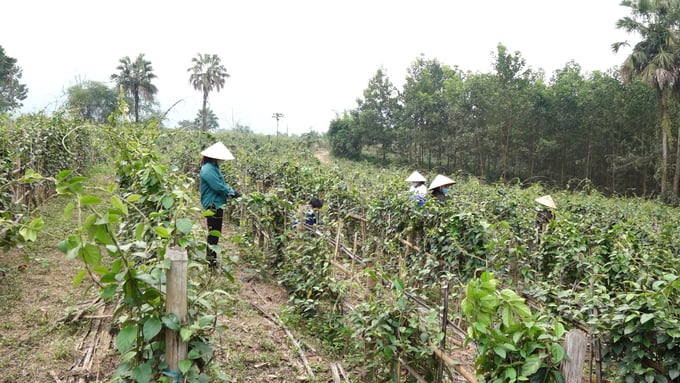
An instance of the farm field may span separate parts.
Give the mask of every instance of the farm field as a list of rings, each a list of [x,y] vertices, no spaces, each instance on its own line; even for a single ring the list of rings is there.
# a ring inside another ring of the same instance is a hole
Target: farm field
[[[123,125],[105,128],[91,127],[80,141],[108,148],[86,169],[74,169],[75,160],[65,155],[53,168],[27,170],[39,161],[23,160],[22,177],[7,181],[15,190],[42,190],[46,198],[36,201],[29,217],[4,231],[7,249],[1,256],[3,320],[2,348],[7,381],[70,381],[87,376],[90,382],[115,376],[114,381],[170,381],[172,372],[165,363],[161,330],[177,330],[190,342],[189,356],[178,365],[186,381],[343,381],[430,381],[560,381],[566,333],[577,330],[584,332],[589,352],[583,357],[581,374],[593,381],[614,382],[629,376],[635,381],[676,382],[680,374],[679,344],[678,209],[651,200],[605,197],[586,184],[572,191],[549,190],[538,184],[488,184],[458,173],[444,204],[430,197],[422,207],[410,200],[405,179],[413,169],[380,167],[334,159],[324,153],[322,139],[311,137],[263,137],[245,134],[213,134]],[[243,196],[229,205],[221,248],[222,274],[206,272],[205,227],[196,189],[198,149],[218,140],[225,142],[237,158],[220,165],[225,177]],[[187,324],[164,312],[166,250],[179,247],[189,255],[189,319]],[[535,198],[549,193],[557,203],[553,218],[538,226]],[[303,211],[311,196],[325,201],[316,226],[302,224]],[[430,180],[436,174],[422,171]]]

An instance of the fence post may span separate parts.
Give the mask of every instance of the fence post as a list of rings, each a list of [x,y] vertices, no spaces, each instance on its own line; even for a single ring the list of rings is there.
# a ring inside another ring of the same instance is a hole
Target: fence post
[[[586,334],[582,331],[578,329],[572,329],[565,335],[564,350],[569,360],[563,360],[561,364],[561,371],[564,377],[566,383],[581,383],[583,380],[583,369],[585,361],[585,356],[587,341]]]
[[[178,248],[169,248],[166,253],[166,258],[171,261],[171,265],[166,275],[166,312],[174,314],[178,317],[181,325],[186,325],[187,319],[187,279],[188,259],[186,251]],[[166,361],[171,372],[179,372],[179,362],[187,358],[187,343],[182,341],[179,331],[173,331],[166,328]]]

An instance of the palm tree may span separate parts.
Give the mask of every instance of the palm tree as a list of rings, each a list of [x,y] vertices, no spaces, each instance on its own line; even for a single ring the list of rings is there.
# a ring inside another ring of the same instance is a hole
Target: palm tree
[[[661,111],[662,133],[662,155],[661,196],[665,195],[667,189],[668,171],[668,153],[669,137],[671,133],[671,123],[668,111],[668,102],[671,95],[673,86],[676,86],[679,79],[680,64],[679,13],[679,4],[677,0],[622,0],[621,5],[631,8],[631,15],[618,20],[616,24],[618,29],[622,29],[629,33],[633,32],[640,35],[641,41],[634,46],[633,50],[623,63],[620,72],[625,82],[629,83],[638,77],[654,89]],[[615,54],[621,47],[628,46],[628,42],[619,42],[611,45]],[[677,180],[673,186],[675,195],[678,195]],[[680,168],[676,168],[676,178],[680,180]]]
[[[226,78],[230,77],[218,56],[214,54],[199,54],[191,60],[195,65],[187,70],[191,73],[189,81],[192,86],[197,90],[202,91],[203,95],[203,103],[202,107],[203,113],[202,129],[207,130],[207,104],[209,93],[213,90],[220,91],[224,86]]]
[[[139,54],[135,61],[131,62],[130,58],[127,56],[120,59],[118,67],[119,73],[111,75],[111,79],[116,81],[117,84],[124,93],[133,99],[135,118],[135,122],[139,122],[140,99],[144,99],[148,101],[153,101],[154,96],[158,90],[151,82],[157,76],[153,73],[153,69],[150,62],[144,59],[144,54]]]

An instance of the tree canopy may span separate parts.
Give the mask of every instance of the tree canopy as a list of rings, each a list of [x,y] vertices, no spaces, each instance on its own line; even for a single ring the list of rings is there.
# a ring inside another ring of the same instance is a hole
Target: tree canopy
[[[135,122],[139,122],[140,113],[142,100],[153,104],[154,97],[158,90],[152,81],[156,76],[153,72],[152,64],[144,58],[144,53],[138,55],[133,63],[128,55],[120,59],[119,64],[116,69],[120,72],[112,74],[110,78],[115,81],[120,88],[120,91],[132,98],[134,111]]]
[[[116,111],[117,105],[117,95],[115,91],[107,86],[103,83],[95,81],[85,81],[72,86],[67,89],[67,100],[65,106],[72,113],[84,120],[99,123],[106,123],[110,115]]]
[[[22,68],[17,65],[17,60],[6,55],[4,48],[0,45],[0,113],[14,110],[23,106],[22,101],[27,98],[28,89],[25,84],[20,83],[22,75]]]

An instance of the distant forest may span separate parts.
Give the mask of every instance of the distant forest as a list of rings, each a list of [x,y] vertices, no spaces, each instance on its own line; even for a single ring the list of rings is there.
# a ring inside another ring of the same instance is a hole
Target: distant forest
[[[594,188],[608,195],[664,196],[667,200],[677,200],[680,167],[676,165],[680,148],[677,144],[678,100],[670,90],[662,103],[659,94],[643,76],[635,76],[633,71],[615,69],[585,73],[573,60],[547,78],[544,71],[530,68],[519,52],[511,53],[500,43],[493,57],[493,70],[490,74],[465,72],[421,55],[409,66],[403,88],[397,88],[381,68],[371,78],[355,108],[337,116],[330,124],[328,135],[332,153],[337,156],[395,162],[419,169],[451,174],[470,174],[491,182],[503,181],[527,183],[540,183],[557,188]],[[665,117],[669,124],[661,124]]]
[[[409,67],[403,89],[398,89],[382,70],[378,70],[357,102],[357,107],[332,121],[328,133],[333,155],[351,158],[372,158],[377,161],[394,162],[448,174],[467,173],[492,182],[501,180],[528,183],[540,182],[552,187],[593,187],[606,194],[653,196],[661,194],[662,144],[661,114],[654,89],[640,79],[624,82],[619,71],[584,73],[577,63],[571,62],[554,72],[547,83],[542,70],[531,70],[519,52],[509,53],[501,44],[494,55],[493,73],[467,73],[420,55]],[[668,104],[670,121],[678,121],[678,102]],[[668,160],[670,175],[675,171],[675,151],[671,149]],[[675,148],[675,139],[664,144]]]

